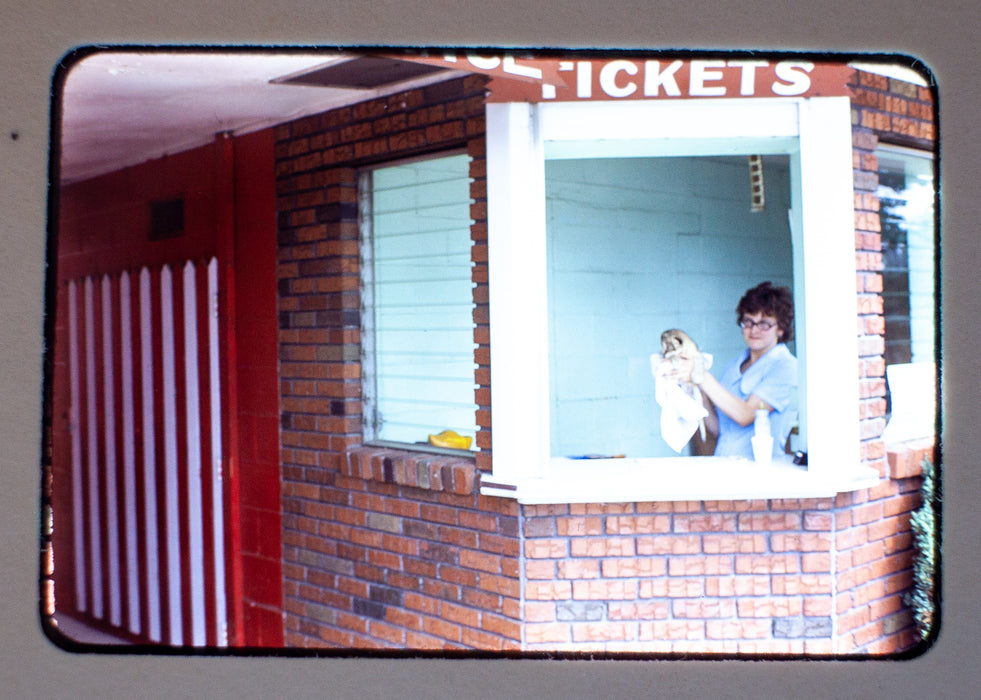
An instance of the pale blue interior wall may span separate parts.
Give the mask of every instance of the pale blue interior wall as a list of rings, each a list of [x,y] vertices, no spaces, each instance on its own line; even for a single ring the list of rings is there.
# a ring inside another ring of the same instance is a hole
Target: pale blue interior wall
[[[550,369],[551,452],[555,457],[592,453],[650,457],[676,454],[661,440],[649,356],[659,350],[661,332],[674,326],[686,330],[705,352],[714,354],[716,371],[744,348],[734,309],[744,291],[764,280],[793,287],[791,240],[788,221],[790,191],[787,158],[767,158],[764,169],[766,210],[755,214],[750,209],[750,181],[747,157],[551,160],[546,163]]]

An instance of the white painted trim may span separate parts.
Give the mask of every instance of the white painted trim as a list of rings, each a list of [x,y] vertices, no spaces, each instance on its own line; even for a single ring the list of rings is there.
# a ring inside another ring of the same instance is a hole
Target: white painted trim
[[[375,439],[378,431],[378,397],[375,340],[376,317],[374,258],[373,193],[373,169],[367,169],[359,172],[358,187],[358,201],[360,234],[359,247],[361,280],[360,285],[361,349],[362,403],[362,430],[363,440],[367,442]]]
[[[88,473],[87,477],[89,556],[89,570],[92,598],[92,615],[97,619],[102,619],[104,615],[102,578],[101,517],[98,505],[100,468],[98,450],[95,349],[96,349],[94,318],[94,284],[90,276],[84,282],[86,373],[87,453]]]
[[[695,100],[609,102],[610,101],[544,103],[537,106],[543,138],[551,144],[569,141],[612,141],[660,139],[690,139],[694,141],[737,139],[756,139],[765,140],[795,138],[798,134],[797,100],[783,98],[723,99],[709,101]]]
[[[850,471],[860,464],[859,393],[857,365],[859,356],[856,323],[857,307],[850,100],[846,97],[804,99],[801,104],[800,169],[801,183],[806,333],[803,357],[807,358],[806,376],[809,470],[826,475]]]
[[[792,464],[789,457],[764,466],[743,458],[687,457],[652,459],[614,459],[574,460],[553,457],[549,477],[518,480],[513,489],[482,485],[481,495],[511,498],[523,504],[596,503],[628,503],[642,501],[697,501],[810,498],[832,498],[838,493],[873,487],[880,481],[877,472],[869,467],[861,467],[848,474],[826,475],[807,471]]]
[[[549,476],[558,463],[548,457],[549,432],[544,160],[548,157],[575,157],[596,152],[596,142],[616,153],[628,151],[627,142],[638,138],[641,150],[667,144],[677,137],[697,155],[753,148],[767,153],[790,153],[792,164],[800,164],[793,205],[803,242],[794,253],[804,259],[803,272],[795,264],[795,277],[804,279],[798,307],[806,309],[803,356],[807,385],[801,397],[806,418],[810,469],[808,493],[817,482],[845,487],[866,469],[860,466],[859,447],[855,268],[850,115],[848,97],[612,103],[487,104],[488,237],[493,426],[493,482],[528,490],[529,478],[553,491],[560,480]],[[561,469],[561,493],[590,501],[600,499],[596,475],[601,465],[591,460],[582,472]],[[652,491],[633,490],[631,500],[669,500],[671,494],[651,483]],[[490,488],[481,492],[514,497],[514,490]],[[750,491],[763,493],[767,485],[758,482]],[[736,148],[719,140],[740,140]]]
[[[81,555],[74,557],[76,608],[84,613],[88,608],[87,598],[86,561],[84,554],[84,530],[85,522],[82,473],[81,414],[81,379],[79,335],[78,328],[78,285],[74,280],[69,283],[68,292],[69,340],[70,416],[72,467],[73,541],[73,550]]]
[[[161,642],[161,613],[159,583],[159,544],[157,518],[156,472],[157,468],[155,451],[156,437],[154,414],[154,384],[152,295],[151,272],[145,267],[140,270],[140,316],[142,409],[144,484],[144,498],[145,508],[143,525],[146,537],[146,578],[147,582],[146,601],[148,608],[148,635],[151,641]]]
[[[531,475],[542,476],[547,471],[549,427],[546,280],[546,228],[544,151],[532,104],[487,104],[487,169],[490,347],[492,372],[491,399],[493,410],[492,446],[494,459],[494,479],[509,481]]]
[[[218,646],[227,646],[227,602],[226,598],[223,497],[224,492],[221,417],[221,391],[218,314],[219,306],[218,265],[216,257],[208,262],[208,339],[211,413],[212,477],[212,522],[214,547],[215,595],[217,639]]]
[[[700,156],[786,153],[796,150],[798,130],[797,100],[759,99],[753,100],[721,99],[712,101],[712,110],[707,109],[704,101],[647,102],[643,101],[617,103],[599,102],[541,104],[537,106],[546,157],[552,159],[602,157]]]
[[[782,137],[773,137],[721,142],[717,139],[693,138],[649,138],[632,141],[615,139],[555,142],[545,142],[545,152],[549,160],[596,158],[626,158],[647,157],[748,155],[785,154],[796,147],[796,138]]]
[[[184,375],[186,454],[188,549],[184,554],[189,559],[189,578],[192,645],[203,646],[206,642],[204,573],[204,556],[202,494],[202,471],[199,374],[198,369],[198,349],[197,294],[195,265],[189,260],[183,267]]]
[[[119,278],[119,304],[121,359],[122,412],[123,474],[124,529],[123,534],[126,557],[127,612],[128,628],[134,634],[141,633],[139,585],[139,566],[137,546],[137,519],[136,484],[133,376],[131,286],[129,273],[124,271]]]
[[[107,276],[102,276],[101,283],[102,326],[101,330],[103,379],[103,437],[105,445],[103,472],[105,476],[106,498],[106,521],[105,525],[108,548],[109,599],[109,621],[115,626],[121,626],[121,575],[119,559],[119,548],[118,511],[119,505],[117,475],[115,383],[113,324],[113,304],[111,279]]]
[[[805,264],[803,238],[800,156],[800,151],[790,154],[791,200],[791,208],[788,215],[792,244],[794,290],[805,290]],[[809,419],[807,381],[799,382],[797,389],[798,418],[797,423],[797,435],[791,437],[794,451],[808,444],[808,423]],[[799,349],[806,349],[808,333],[807,325],[804,321],[807,316],[807,301],[806,294],[795,294],[795,346]],[[797,351],[798,376],[807,377],[808,359],[806,353]]]
[[[160,327],[162,342],[162,358],[164,406],[163,429],[165,488],[165,506],[167,529],[166,555],[167,560],[170,644],[183,645],[181,595],[180,528],[178,473],[175,362],[175,351],[172,272],[169,266],[163,266],[160,275],[161,299],[161,312]]]

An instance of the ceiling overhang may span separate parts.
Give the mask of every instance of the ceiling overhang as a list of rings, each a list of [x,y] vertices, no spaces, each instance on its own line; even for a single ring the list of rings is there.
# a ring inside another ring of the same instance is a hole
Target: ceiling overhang
[[[554,86],[563,84],[561,61],[538,62],[535,67],[515,65],[511,58],[468,56],[466,60],[450,55],[400,54],[329,50],[242,50],[197,48],[193,49],[104,50],[82,55],[59,74],[55,99],[61,101],[54,148],[60,183],[82,180],[210,143],[218,133],[242,134],[393,93],[476,72],[508,81],[514,87],[526,80],[541,94],[543,81]],[[857,64],[867,71],[904,70],[903,79],[913,72],[901,66]],[[502,85],[499,97],[507,99],[507,87]]]
[[[66,183],[82,180],[209,143],[220,133],[242,134],[402,90],[462,76],[463,72],[393,58],[332,51],[285,51],[255,52],[207,50],[167,51],[97,51],[72,63],[60,77],[60,123],[56,125],[59,181]]]
[[[379,89],[426,77],[435,77],[439,73],[448,73],[446,69],[436,66],[391,57],[366,55],[354,57],[305,70],[293,75],[275,79],[270,82],[280,85],[296,85],[335,89],[353,89],[366,90]]]

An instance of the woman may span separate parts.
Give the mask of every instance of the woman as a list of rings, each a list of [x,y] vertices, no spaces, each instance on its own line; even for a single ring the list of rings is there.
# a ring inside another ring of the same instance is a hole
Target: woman
[[[736,307],[737,324],[741,327],[746,350],[726,366],[718,380],[706,370],[698,383],[710,414],[705,420],[707,430],[718,437],[715,455],[753,457],[751,438],[754,433],[755,412],[764,407],[769,413],[774,455],[782,455],[792,425],[793,415],[788,412],[798,384],[797,361],[784,344],[793,338],[794,307],[791,292],[785,287],[775,287],[768,281],[746,291]],[[690,378],[690,366],[682,369]]]

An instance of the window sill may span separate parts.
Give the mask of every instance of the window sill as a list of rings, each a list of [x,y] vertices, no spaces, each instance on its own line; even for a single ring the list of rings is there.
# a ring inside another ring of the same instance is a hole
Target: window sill
[[[388,451],[422,453],[431,455],[448,456],[463,459],[472,459],[475,452],[470,450],[440,447],[435,446],[427,442],[405,443],[401,442],[378,440],[365,441],[364,448],[382,449]]]
[[[416,451],[364,446],[348,448],[341,462],[341,471],[345,476],[383,483],[462,495],[473,494],[476,490],[476,469],[473,457],[428,453]]]
[[[494,483],[490,478],[482,480],[480,490],[482,495],[515,499],[523,504],[738,500],[833,497],[839,493],[874,487],[879,481],[879,475],[873,468],[862,466],[843,474],[818,474],[793,464],[789,456],[765,466],[744,458],[706,457],[687,457],[656,459],[609,459],[577,460],[553,458],[550,464],[550,474],[544,478],[525,479],[513,484]]]

